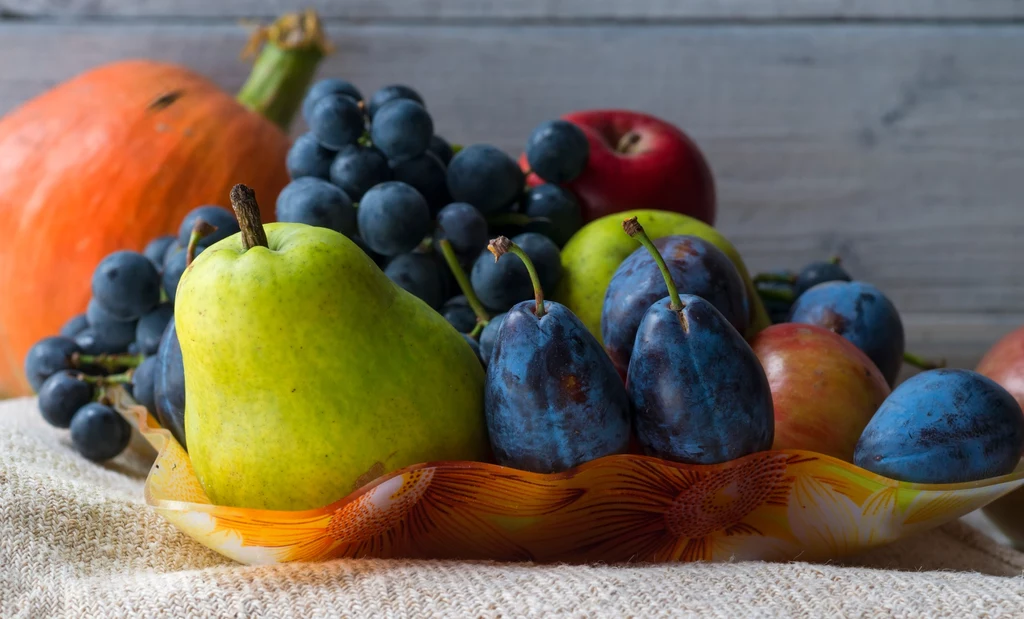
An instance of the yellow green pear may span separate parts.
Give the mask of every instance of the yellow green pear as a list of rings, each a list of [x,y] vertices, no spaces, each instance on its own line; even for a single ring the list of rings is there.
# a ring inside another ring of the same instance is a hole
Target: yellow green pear
[[[488,454],[483,405],[484,372],[474,351],[447,321],[423,302],[392,283],[355,243],[335,231],[301,224],[278,223],[261,226],[252,189],[237,185],[230,194],[242,232],[212,245],[196,258],[179,281],[175,305],[175,321],[181,346],[187,395],[185,419],[191,462],[201,484],[215,505],[300,511],[329,504],[382,474],[416,463],[439,460],[482,460]]]
[[[657,210],[641,209],[610,214],[590,222],[571,237],[562,250],[563,275],[553,297],[576,314],[594,336],[601,342],[601,315],[606,291],[616,270],[623,261],[638,248],[634,240],[622,233],[622,221],[636,216],[652,240],[670,235],[692,235],[700,237],[722,250],[735,265],[746,285],[750,305],[751,321],[746,336],[751,337],[771,324],[769,318],[740,255],[730,241],[714,228],[699,220],[679,213]]]

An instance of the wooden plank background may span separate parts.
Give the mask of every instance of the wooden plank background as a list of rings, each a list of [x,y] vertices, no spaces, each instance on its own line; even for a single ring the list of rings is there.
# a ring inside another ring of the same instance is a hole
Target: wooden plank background
[[[921,354],[946,356],[952,364],[970,366],[999,337],[1024,322],[1024,2],[1018,0],[794,1],[546,0],[408,0],[315,1],[339,50],[323,64],[321,75],[349,78],[367,92],[389,82],[407,82],[423,92],[440,133],[457,143],[491,142],[515,155],[534,125],[572,109],[623,107],[651,112],[679,124],[702,145],[716,176],[720,200],[718,225],[736,244],[753,270],[792,267],[839,252],[855,276],[883,287],[903,313],[910,345]],[[82,69],[120,58],[144,56],[188,64],[233,91],[241,84],[249,67],[237,56],[248,34],[238,18],[267,18],[300,6],[271,0],[0,0],[0,114]]]

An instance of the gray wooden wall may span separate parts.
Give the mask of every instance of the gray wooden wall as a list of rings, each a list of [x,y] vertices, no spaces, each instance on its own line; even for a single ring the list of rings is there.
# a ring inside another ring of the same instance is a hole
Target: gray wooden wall
[[[839,252],[856,277],[874,282],[890,294],[904,315],[910,346],[925,355],[944,355],[954,364],[970,366],[998,337],[1024,322],[1024,1],[1020,0],[563,0],[313,0],[339,50],[323,65],[322,74],[350,78],[366,91],[388,82],[408,82],[423,92],[441,133],[460,144],[486,140],[517,154],[530,130],[541,121],[579,108],[626,107],[647,111],[678,123],[703,146],[718,180],[720,228],[732,238],[753,270],[792,267]],[[0,112],[93,65],[123,57],[144,56],[181,62],[201,70],[228,89],[238,89],[249,67],[237,57],[248,32],[238,24],[241,18],[268,18],[303,5],[275,0],[0,0]]]

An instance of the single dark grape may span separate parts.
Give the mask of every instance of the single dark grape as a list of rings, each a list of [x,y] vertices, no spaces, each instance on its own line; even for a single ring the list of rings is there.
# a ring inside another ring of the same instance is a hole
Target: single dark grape
[[[435,155],[428,151],[418,156],[393,166],[394,179],[407,184],[416,189],[426,200],[432,216],[436,215],[443,207],[451,201],[447,187],[447,179],[445,166]]]
[[[400,163],[421,155],[427,151],[434,128],[432,118],[423,106],[409,99],[399,99],[387,103],[378,110],[374,117],[370,130],[370,134],[373,145],[378,148],[391,162]]]
[[[179,245],[175,245],[173,251],[166,257],[161,278],[163,289],[169,301],[173,303],[176,295],[177,286],[186,266],[187,253],[186,248]],[[202,248],[196,248],[196,256],[200,253]]]
[[[482,355],[481,355],[479,343],[467,334],[463,333],[462,335],[484,367],[486,368],[487,364],[483,359]]]
[[[571,236],[581,228],[583,224],[581,209],[574,195],[569,191],[556,185],[544,184],[528,189],[522,201],[522,213],[533,219],[541,218],[545,221],[532,221],[527,226],[527,231],[538,232],[550,238],[560,247],[564,246]]]
[[[276,204],[276,217],[279,222],[301,223],[331,229],[347,236],[353,235],[356,230],[356,211],[349,196],[340,188],[326,181],[318,179],[310,179],[293,188],[291,183],[286,189],[291,188],[286,195],[283,190]]]
[[[425,107],[424,101],[420,94],[410,87],[398,84],[386,86],[374,92],[369,101],[368,106],[368,111],[371,118],[375,118],[377,111],[385,104],[397,99],[405,99],[413,101]]]
[[[347,145],[355,144],[364,133],[366,129],[364,115],[357,102],[350,97],[338,94],[329,94],[320,98],[312,107],[307,121],[310,131],[318,142],[325,148],[336,151]]]
[[[149,242],[143,250],[143,254],[151,261],[158,271],[162,269],[163,261],[168,249],[175,243],[176,237],[172,235],[165,235],[156,238]]]
[[[359,235],[370,248],[381,255],[394,256],[411,251],[419,245],[430,231],[431,218],[429,209],[425,200],[421,194],[409,185],[396,181],[390,181],[374,187],[364,195],[357,210]]]
[[[286,155],[286,167],[290,178],[313,177],[328,179],[331,164],[336,156],[336,151],[323,147],[310,132],[297,137]]]
[[[74,414],[70,425],[72,442],[78,452],[84,457],[95,462],[102,462],[113,458],[122,453],[129,444],[132,430],[128,422],[109,406],[94,402],[85,405]]]
[[[88,321],[86,315],[84,314],[77,314],[67,321],[60,329],[60,335],[62,336],[71,338],[83,330],[88,327]]]
[[[156,354],[160,341],[169,321],[173,318],[173,303],[163,303],[140,318],[136,326],[134,338],[137,350],[136,354],[140,353],[147,356]]]
[[[157,355],[157,368],[155,373],[154,394],[156,416],[161,426],[169,430],[181,447],[187,451],[187,447],[184,420],[186,397],[184,378],[184,367],[180,344],[176,332],[173,318],[169,323],[161,340]]]
[[[384,271],[386,275],[400,287],[422,300],[435,309],[440,307],[444,299],[444,288],[443,275],[438,262],[431,255],[419,253],[404,253],[393,258],[388,264]]]
[[[447,167],[454,155],[453,149],[446,139],[435,134],[431,138],[430,143],[427,150],[432,153]]]
[[[351,83],[345,80],[333,78],[319,80],[310,87],[302,103],[302,114],[304,119],[309,120],[314,104],[323,97],[329,95],[345,95],[357,102],[363,98],[359,90]]]
[[[354,201],[359,202],[366,192],[373,187],[379,184],[393,179],[393,173],[384,154],[375,148],[351,145],[341,149],[331,165],[329,174],[331,182],[341,188]]]
[[[556,184],[567,183],[578,177],[585,168],[589,155],[589,143],[583,131],[576,125],[564,120],[554,120],[543,123],[534,130],[528,140],[526,148],[526,156],[532,172],[547,182]]]
[[[148,356],[136,368],[132,375],[132,396],[138,403],[146,407],[151,414],[156,414],[155,397],[155,382],[158,369],[157,356]]]
[[[491,319],[481,332],[479,339],[479,345],[480,355],[485,364],[489,362],[498,333],[502,322],[506,314],[501,313],[492,317]]]
[[[81,347],[71,338],[60,336],[54,336],[45,338],[35,343],[27,353],[24,365],[25,374],[33,391],[38,392],[44,382],[51,376],[59,371],[72,368],[71,358],[74,353],[82,353]]]
[[[812,262],[804,267],[796,277],[794,285],[794,292],[796,296],[800,296],[808,289],[818,284],[831,281],[852,281],[852,278],[840,263],[830,261]]]
[[[476,317],[474,312],[469,305],[467,298],[463,295],[459,295],[451,298],[443,304],[440,312],[445,319],[457,330],[463,333],[470,333],[476,325]]]
[[[366,255],[379,267],[383,269],[389,261],[388,257],[379,254],[370,249],[362,239],[358,236],[354,236],[350,239],[355,242]]]
[[[487,221],[479,210],[467,203],[461,202],[457,202],[446,205],[437,215],[437,236],[448,240],[457,255],[475,257],[487,246],[489,239]]]
[[[78,334],[76,339],[87,354],[119,353],[127,351],[129,344],[135,340],[137,320],[122,321],[112,314],[100,303],[95,299],[91,299],[88,305],[86,314],[89,322],[89,327]]]
[[[137,252],[122,250],[109,255],[100,262],[92,276],[92,290],[93,298],[100,302],[109,313],[122,320],[134,320],[157,305],[160,299],[160,275],[148,258]]]
[[[186,215],[179,228],[177,241],[180,246],[184,247],[188,246],[196,219],[200,218],[207,223],[217,228],[212,234],[197,240],[196,248],[205,248],[240,231],[238,223],[232,211],[224,207],[207,205],[195,208]]]
[[[516,203],[522,193],[525,182],[525,177],[516,162],[508,155],[494,146],[483,144],[477,144],[466,147],[454,156],[448,166],[447,173],[448,188],[454,201],[466,202],[476,207],[486,216],[506,211]]]
[[[493,255],[484,250],[476,260],[471,273],[471,283],[481,301],[486,307],[501,311],[506,311],[518,302],[534,298],[534,289],[527,270],[522,261],[502,259],[495,261]],[[511,240],[521,247],[534,264],[540,278],[542,288],[548,295],[552,294],[562,275],[560,252],[554,242],[540,234],[527,232],[515,237]]]
[[[92,400],[94,390],[92,385],[84,381],[79,372],[71,370],[61,370],[48,378],[39,389],[38,406],[43,418],[51,425],[58,428],[68,428],[75,413]]]

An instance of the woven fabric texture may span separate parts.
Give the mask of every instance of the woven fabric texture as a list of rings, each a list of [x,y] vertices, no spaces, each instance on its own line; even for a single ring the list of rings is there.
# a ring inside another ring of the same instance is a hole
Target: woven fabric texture
[[[107,467],[91,464],[73,452],[66,431],[53,430],[41,421],[32,398],[0,402],[0,617],[502,617],[824,617],[1024,617],[1024,554],[1006,548],[959,521],[839,564],[737,562],[720,564],[580,566],[414,561],[346,560],[325,563],[250,567],[232,563],[181,534],[143,503],[142,489],[152,453],[141,441]]]

